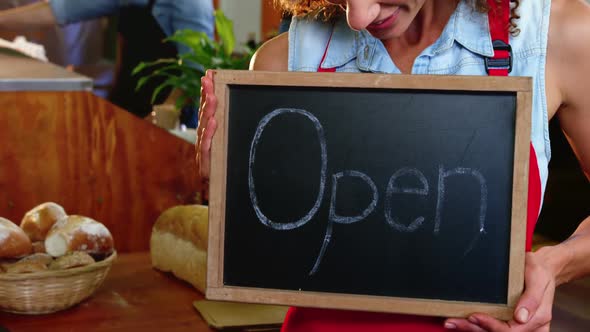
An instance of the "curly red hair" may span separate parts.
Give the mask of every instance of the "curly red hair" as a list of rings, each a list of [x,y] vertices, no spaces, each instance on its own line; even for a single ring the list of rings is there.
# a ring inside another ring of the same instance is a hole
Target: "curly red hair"
[[[342,15],[343,11],[341,6],[329,3],[327,0],[275,0],[275,3],[285,12],[295,16],[304,16],[308,15],[325,20],[329,20]],[[519,31],[516,22],[520,17],[516,11],[520,4],[520,0],[512,0],[515,4],[511,7],[510,30],[512,34],[516,35]],[[487,0],[468,0],[475,9],[480,12],[486,12],[490,9]],[[502,0],[495,0],[499,3]]]

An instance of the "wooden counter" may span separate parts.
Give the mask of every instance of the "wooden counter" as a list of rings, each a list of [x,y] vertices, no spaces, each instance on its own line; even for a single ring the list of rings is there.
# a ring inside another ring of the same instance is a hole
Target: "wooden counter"
[[[0,48],[0,91],[91,91],[93,83],[91,79],[68,70],[51,63],[42,62],[8,50]]]
[[[12,332],[66,331],[97,331],[106,332],[113,331],[172,332],[176,331],[213,332],[207,325],[191,304],[196,300],[203,299],[203,295],[187,284],[174,278],[168,274],[159,272],[151,268],[149,253],[133,253],[120,255],[101,288],[90,298],[72,309],[48,315],[32,316],[17,315],[0,312],[0,331],[5,328]],[[590,277],[561,287],[557,290],[553,315],[552,332],[579,332],[588,331],[590,327]]]
[[[203,299],[203,295],[187,284],[167,274],[152,269],[148,253],[120,254],[104,283],[96,293],[84,302],[70,309],[53,314],[34,316],[17,315],[0,312],[0,326],[12,332],[41,331],[114,331],[159,331],[173,332],[177,331],[212,332],[192,304],[195,300]]]

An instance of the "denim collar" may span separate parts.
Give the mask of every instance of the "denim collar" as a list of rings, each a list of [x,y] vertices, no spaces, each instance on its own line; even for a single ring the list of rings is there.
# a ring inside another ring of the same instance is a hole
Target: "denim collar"
[[[323,68],[335,68],[343,66],[356,58],[357,67],[362,71],[387,73],[388,72],[399,72],[392,61],[381,41],[371,35],[366,30],[360,31],[355,31],[349,28],[344,18],[334,23],[332,35],[325,59],[321,66]],[[435,56],[451,48],[455,42],[472,52],[485,57],[493,57],[493,50],[487,13],[476,12],[466,1],[460,1],[455,11],[451,16],[440,37],[431,45],[424,50],[421,55]]]

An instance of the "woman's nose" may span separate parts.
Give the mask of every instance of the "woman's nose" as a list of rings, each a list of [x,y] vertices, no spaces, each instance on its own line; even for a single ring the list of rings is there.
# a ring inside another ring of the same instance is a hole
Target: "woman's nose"
[[[376,1],[368,0],[348,0],[346,8],[347,18],[348,23],[351,28],[355,30],[362,30],[377,19],[380,11],[380,5]]]

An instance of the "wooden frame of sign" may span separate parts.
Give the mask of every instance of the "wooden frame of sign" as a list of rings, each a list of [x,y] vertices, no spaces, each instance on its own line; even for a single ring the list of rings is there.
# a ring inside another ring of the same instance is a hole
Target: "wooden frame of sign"
[[[217,130],[213,140],[211,172],[207,287],[206,295],[209,299],[256,303],[263,303],[306,307],[329,308],[453,317],[465,317],[474,312],[483,312],[502,319],[512,318],[514,308],[523,290],[524,273],[529,157],[532,85],[530,78],[518,77],[486,77],[360,74],[284,73],[238,71],[221,71],[215,71],[215,89],[218,100],[218,107],[216,112]],[[517,108],[515,118],[514,159],[512,190],[511,222],[507,303],[501,304],[392,297],[307,291],[271,289],[231,286],[224,283],[224,264],[227,162],[229,93],[231,85],[361,88],[445,91],[515,92]]]

